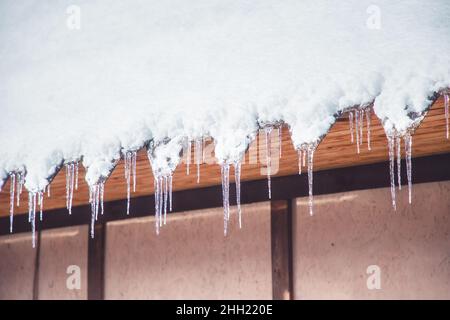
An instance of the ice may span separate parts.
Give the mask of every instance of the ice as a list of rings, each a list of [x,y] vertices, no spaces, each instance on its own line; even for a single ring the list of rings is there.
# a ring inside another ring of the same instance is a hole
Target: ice
[[[446,138],[449,139],[449,112],[449,93],[446,91],[444,94],[444,108],[446,123]]]
[[[75,187],[76,187],[76,183],[77,179],[76,174],[78,166],[78,162],[71,162],[65,164],[66,178],[66,207],[68,210],[70,216],[72,213],[73,196]]]
[[[224,234],[226,237],[228,230],[228,224],[230,216],[229,192],[229,164],[227,163],[222,163],[221,166],[221,171],[222,191],[223,201],[224,223]]]
[[[317,146],[317,143],[312,143],[307,146],[308,167],[308,177],[309,197],[309,202],[308,200],[309,208],[309,212],[312,217],[313,213],[313,165],[314,153]]]
[[[350,131],[351,143],[354,143],[354,122],[353,124],[354,118],[353,111],[349,111],[349,125]]]
[[[269,126],[264,129],[265,137],[266,158],[267,182],[268,184],[268,198],[271,199],[271,137],[272,127]]]
[[[282,130],[283,128],[281,124],[277,129],[278,137],[279,153],[279,157],[281,160],[282,154]]]
[[[192,146],[192,142],[190,138],[187,138],[186,158],[186,174],[189,175],[190,173],[191,154]]]
[[[413,203],[412,202],[412,150],[412,137],[410,133],[409,132],[404,136],[405,142],[405,149],[406,167],[407,171],[408,187],[408,194],[409,204]]]
[[[171,175],[168,176],[169,182],[169,210],[171,213],[172,209],[172,188],[173,190],[172,182],[173,176]]]
[[[298,174],[301,175],[302,173],[302,150],[300,149],[297,150],[298,154]]]
[[[14,193],[15,195],[16,174],[15,173],[11,173],[10,176],[10,233],[14,232],[13,231],[13,227],[14,211],[14,204],[15,198]]]
[[[366,108],[365,113],[366,111],[367,133],[367,146],[369,151],[371,151],[371,108]]]
[[[43,204],[44,206],[43,201],[44,201],[43,192],[38,192],[38,201],[40,216],[40,221],[44,220],[43,219]]]
[[[101,205],[102,215],[103,213],[103,200],[104,186],[104,182],[100,182],[98,183],[91,186],[89,186],[89,200],[91,207],[91,217],[90,232],[91,238],[94,238],[95,221],[98,219],[99,208]]]
[[[203,139],[201,138],[199,138],[195,140],[195,145],[194,149],[196,166],[197,166],[197,185],[200,181],[200,164],[202,163],[203,157]]]
[[[390,183],[391,191],[392,205],[394,210],[396,210],[396,197],[395,176],[395,172],[394,174],[395,166],[395,134],[393,133],[387,133],[388,144],[389,162]]]
[[[359,155],[360,151],[360,124],[361,126],[360,118],[360,114],[358,110],[355,110],[355,130],[356,138],[357,152]]]
[[[36,203],[37,193],[33,192],[29,192],[28,195],[29,196],[28,207],[29,222],[31,223],[32,235],[32,247],[35,248],[36,244]]]
[[[51,185],[50,183],[47,187],[47,197],[49,198],[51,195]]]
[[[398,187],[400,191],[402,187],[401,186],[401,138],[398,134],[395,138],[395,141],[397,153],[397,171]]]
[[[236,194],[236,200],[238,215],[239,224],[239,228],[242,228],[242,221],[241,202],[241,162],[235,162],[234,165],[235,176]]]
[[[133,180],[133,192],[135,192],[136,186],[136,165],[137,151],[127,151],[126,153],[125,151],[124,162],[124,173],[126,182],[127,192],[127,214],[128,216],[130,212],[130,208],[131,186],[131,177]]]

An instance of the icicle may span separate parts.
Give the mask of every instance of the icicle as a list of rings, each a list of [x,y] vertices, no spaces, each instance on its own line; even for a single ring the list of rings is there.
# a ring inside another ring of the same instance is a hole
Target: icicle
[[[16,179],[15,179],[17,183],[17,207],[21,206],[20,205],[20,197],[22,193],[23,187],[25,181],[24,180],[24,175],[20,172],[16,174]]]
[[[239,228],[242,228],[242,222],[241,203],[241,185],[240,181],[241,171],[241,163],[239,162],[235,162],[234,165],[235,176],[236,194],[236,201],[238,214],[239,224]]]
[[[394,169],[395,165],[395,140],[394,135],[388,133],[387,138],[388,140],[389,158],[390,182],[391,188],[392,205],[394,209],[395,211],[396,209],[396,200],[395,179]]]
[[[137,151],[133,151],[132,154],[132,166],[133,184],[133,192],[136,192],[136,167],[137,155]]]
[[[266,127],[265,130],[265,134],[266,154],[266,160],[267,172],[268,192],[268,198],[271,199],[271,138],[270,136],[272,131],[272,127]]]
[[[353,124],[354,119],[353,113],[351,110],[349,113],[349,125],[350,131],[351,143],[354,143],[354,136],[353,129],[354,131]]]
[[[172,209],[172,175],[169,175],[168,180],[169,178],[169,210],[171,213]]]
[[[371,149],[371,109],[369,108],[367,108],[365,112],[366,112],[367,131],[367,145],[369,152]]]
[[[413,203],[412,202],[412,160],[411,162],[412,154],[412,137],[410,133],[405,134],[405,154],[406,162],[407,176],[408,182],[409,204]]]
[[[130,168],[132,164],[131,153],[129,152],[128,151],[125,155],[124,164],[125,168],[124,170],[127,187],[127,209],[126,214],[129,215],[130,205],[130,201],[131,181],[131,172]]]
[[[190,173],[191,154],[192,145],[192,142],[189,137],[187,142],[186,163],[186,174],[189,175]]]
[[[226,237],[228,229],[229,213],[229,164],[224,162],[221,166],[222,188],[223,199],[224,221],[224,234]]]
[[[168,177],[166,176],[164,176],[164,225],[166,225],[167,210],[168,194]]]
[[[277,130],[278,136],[279,152],[279,157],[281,160],[282,154],[282,126],[280,126],[277,128],[278,132]]]
[[[312,217],[313,213],[313,159],[316,146],[316,144],[312,144],[308,145],[307,153],[308,159],[308,176],[309,196],[309,212]]]
[[[29,203],[28,201],[29,207],[29,220],[31,224],[32,232],[32,247],[35,248],[36,244],[36,225],[35,221],[36,215],[36,193],[32,192],[29,192]]]
[[[79,168],[79,162],[76,162],[75,165],[75,190],[78,190],[78,184]]]
[[[395,141],[397,153],[397,173],[398,187],[400,191],[401,189],[401,140],[400,136],[396,136]]]
[[[359,142],[361,146],[363,142],[363,132],[364,114],[364,110],[359,110],[356,112],[359,112]]]
[[[40,215],[40,221],[44,220],[43,219],[43,203],[44,199],[43,192],[39,192],[38,195],[38,200]]]
[[[100,189],[100,199],[101,211],[101,215],[105,214],[104,213],[104,183],[100,183],[99,185]]]
[[[14,202],[15,198],[14,193],[15,195],[16,174],[15,173],[11,173],[10,176],[10,233],[14,232],[13,231],[13,227],[14,211]]]
[[[50,183],[47,187],[47,197],[49,198],[51,195],[51,189],[50,185],[51,187]]]
[[[303,150],[303,157],[302,162],[304,168],[306,165],[306,150],[307,149]]]
[[[357,110],[355,110],[355,130],[356,138],[357,152],[359,155],[360,151],[360,131],[359,127],[360,123],[359,116],[359,111]]]
[[[203,155],[202,146],[202,139],[196,139],[195,144],[195,150],[194,150],[196,162],[197,170],[197,185],[200,181],[200,165],[202,161],[202,153]]]
[[[78,164],[76,163],[69,163],[65,165],[66,171],[66,207],[69,211],[69,215],[71,215],[72,211],[73,196],[75,185],[75,180],[78,180],[75,178],[76,172],[76,168]]]
[[[104,186],[103,182],[90,186],[89,186],[89,200],[91,207],[91,219],[90,232],[91,238],[94,238],[94,230],[95,222],[98,218],[99,205],[100,199],[101,197],[102,202],[101,206],[103,211],[103,195],[99,195],[103,192]]]
[[[160,198],[160,194],[158,177],[155,177],[154,181],[154,185],[155,209],[155,226],[156,232],[159,236],[159,216]]]
[[[302,173],[302,150],[299,148],[297,152],[298,152],[298,174],[301,175]]]
[[[159,194],[160,199],[159,216],[159,224],[161,228],[163,224],[162,214],[163,214],[164,196],[163,181],[163,177],[159,177],[158,182],[159,182],[159,186],[160,196]]]
[[[449,94],[450,93],[446,92],[444,94],[444,107],[445,111],[446,127],[446,138],[449,139],[449,116],[450,118],[449,112],[450,114],[449,107],[449,103],[450,97],[449,99]]]

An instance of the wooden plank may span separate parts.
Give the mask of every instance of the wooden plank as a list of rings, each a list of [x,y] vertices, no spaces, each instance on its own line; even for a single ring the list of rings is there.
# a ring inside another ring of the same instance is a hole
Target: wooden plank
[[[291,300],[293,296],[292,253],[292,206],[290,201],[282,200],[271,201],[271,238],[272,284],[273,300]]]
[[[104,262],[105,252],[106,230],[106,223],[99,223],[95,225],[95,237],[92,239],[89,233],[88,250],[88,300],[104,300]]]
[[[365,144],[366,135],[363,139],[364,143],[360,154],[356,154],[356,146],[350,142],[350,135],[347,115],[343,115],[334,125],[318,148],[314,158],[314,167],[315,171],[374,163],[386,161],[388,156],[386,138],[379,120],[372,113],[372,150],[368,151]],[[439,98],[433,105],[425,119],[416,131],[413,137],[413,155],[417,157],[450,152],[450,141],[445,138],[445,123],[443,99]],[[201,188],[220,185],[220,167],[216,164],[212,164],[215,159],[212,155],[206,159],[207,164],[201,164],[201,174],[200,183],[197,184],[195,170],[193,166],[190,175],[186,175],[186,164],[180,164],[174,175],[174,191]],[[257,156],[257,163],[250,163],[250,156],[248,152],[245,157],[245,162],[242,167],[242,181],[265,179],[265,148],[264,137],[260,136],[252,145],[251,150],[256,150]],[[293,175],[297,173],[298,169],[297,153],[294,149],[291,142],[288,128],[284,127],[282,138],[282,157],[279,161],[279,170],[271,172],[277,177]],[[137,191],[131,195],[134,197],[141,197],[153,194],[153,178],[145,151],[141,150],[138,155],[137,166]],[[121,161],[105,185],[105,200],[110,201],[126,198],[126,189],[123,164]],[[65,195],[65,174],[63,169],[56,177],[51,186],[51,198],[45,198],[45,210],[64,208],[66,204]],[[84,205],[88,203],[88,189],[84,179],[84,170],[80,167],[80,179],[79,188],[74,195],[74,206]],[[0,216],[5,216],[9,214],[9,182],[7,182],[0,194]],[[26,191],[22,195],[20,207],[14,209],[16,213],[24,213],[28,212]],[[275,143],[272,147],[272,154],[277,154],[278,147]],[[232,172],[229,180],[234,181]],[[135,202],[131,202],[131,212]],[[259,146],[256,141],[260,141]]]
[[[319,171],[314,174],[314,194],[317,195],[375,188],[386,187],[390,186],[388,162],[382,162],[373,164]],[[177,191],[173,197],[173,213],[177,212],[210,208],[222,206],[222,199],[221,186],[212,186],[203,188]],[[413,183],[421,183],[450,180],[450,153],[446,154],[423,157],[413,159]],[[127,200],[115,200],[105,202],[104,207],[105,211],[104,215],[99,215],[97,223],[147,216],[154,213],[154,199],[152,195],[133,198],[133,209],[130,215],[126,215]],[[73,208],[72,215],[68,215],[67,210],[63,208],[47,211],[43,221],[38,223],[41,230],[71,226],[89,224],[91,214],[89,205],[82,205]],[[286,200],[308,195],[307,174],[297,175],[277,177],[272,179],[272,200]],[[242,182],[241,199],[242,204],[267,201],[267,183],[264,179]],[[19,215],[15,218],[14,233],[30,232],[31,228],[26,215]],[[0,235],[9,235],[9,216],[0,217]],[[235,205],[235,194],[230,194],[230,204]],[[402,185],[407,183],[404,170],[402,176]],[[390,201],[390,192],[386,193],[386,201]],[[232,193],[236,186],[231,185],[230,189]],[[402,160],[403,169],[406,163]],[[414,202],[414,186],[413,188],[413,204]]]

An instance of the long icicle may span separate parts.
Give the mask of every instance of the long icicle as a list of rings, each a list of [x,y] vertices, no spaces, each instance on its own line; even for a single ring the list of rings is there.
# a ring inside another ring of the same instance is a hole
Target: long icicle
[[[353,130],[354,132],[353,122],[354,120],[353,111],[349,111],[349,125],[350,131],[351,143],[355,142],[354,141],[354,134]]]
[[[236,200],[238,216],[239,224],[239,228],[242,228],[242,221],[241,202],[241,184],[240,180],[241,174],[241,162],[235,162],[234,165],[235,176],[236,194]]]
[[[393,134],[387,134],[388,143],[389,155],[389,162],[390,182],[391,189],[392,205],[394,209],[395,211],[396,209],[396,198],[395,177],[394,171],[395,163],[395,139]]]
[[[367,131],[367,146],[369,151],[371,151],[371,109],[369,108],[367,108],[365,112],[366,112]]]
[[[360,151],[360,131],[359,127],[360,123],[359,116],[359,111],[357,110],[355,110],[355,130],[356,138],[357,152],[359,155]]]
[[[20,197],[22,193],[23,187],[25,181],[24,180],[24,174],[23,174],[20,172],[19,171],[16,175],[16,179],[17,187],[16,186],[17,192],[16,190],[17,196],[17,207],[21,206],[20,205]]]
[[[44,202],[43,192],[39,192],[38,195],[39,212],[40,213],[39,218],[40,216],[40,221],[43,221],[43,200]]]
[[[168,177],[166,176],[164,176],[164,225],[166,225],[167,212],[168,192]]]
[[[172,209],[172,183],[173,177],[171,173],[168,178],[169,180],[169,210],[171,213]]]
[[[129,152],[128,151],[125,155],[125,159],[124,164],[125,168],[124,173],[125,171],[125,176],[127,188],[127,207],[126,214],[129,215],[130,211],[130,207],[131,187],[131,161],[132,163],[131,155],[133,155]]]
[[[36,193],[34,192],[29,192],[29,199],[28,203],[29,207],[29,219],[31,224],[32,234],[32,247],[35,248],[36,246]]]
[[[279,157],[281,160],[282,154],[282,126],[280,125],[277,129],[278,137],[279,153]]]
[[[412,137],[410,133],[405,134],[405,147],[406,167],[407,171],[408,187],[408,194],[409,204],[413,203],[412,202],[412,150]]]
[[[14,193],[15,195],[16,174],[15,173],[11,173],[10,176],[10,233],[14,232],[13,231],[14,210],[14,204],[15,198]]]
[[[155,206],[155,224],[156,234],[159,235],[159,208],[160,204],[159,191],[159,186],[158,177],[155,177],[154,180],[154,188]]]
[[[297,152],[298,152],[298,174],[301,175],[302,173],[302,150],[300,147]]]
[[[186,138],[188,139],[187,143],[186,162],[186,174],[188,175],[190,174],[190,170],[191,156],[192,143],[190,138]]]
[[[271,199],[271,137],[272,127],[266,127],[265,130],[265,136],[266,156],[267,175],[268,191],[268,198]]]
[[[359,112],[359,133],[360,140],[359,142],[361,146],[363,142],[363,133],[364,115],[364,110],[359,110],[356,112]]]
[[[400,191],[402,187],[401,184],[401,138],[398,134],[395,139],[396,148],[397,152],[397,173],[398,187]]]
[[[194,149],[195,157],[197,172],[197,185],[200,181],[200,165],[202,161],[203,152],[202,149],[202,140],[201,138],[197,138],[195,142],[195,147]]]
[[[224,162],[221,166],[222,188],[223,201],[224,221],[224,236],[226,236],[228,231],[229,211],[229,164]]]
[[[313,162],[314,154],[316,146],[315,144],[312,144],[308,145],[307,153],[308,161],[308,177],[309,197],[309,202],[308,200],[309,208],[309,212],[312,217],[313,213]]]
[[[449,106],[449,101],[450,99],[449,94],[450,93],[446,92],[444,94],[444,105],[446,124],[446,138],[449,139],[449,119],[450,115]]]

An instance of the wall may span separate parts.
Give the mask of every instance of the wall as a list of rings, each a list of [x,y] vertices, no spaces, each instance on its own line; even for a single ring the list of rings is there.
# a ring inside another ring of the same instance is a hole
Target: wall
[[[302,299],[450,299],[450,182],[413,185],[413,205],[407,203],[407,187],[398,193],[397,212],[393,211],[390,200],[390,189],[386,188],[328,195],[315,197],[314,216],[310,217],[307,208],[307,199],[296,199],[296,212],[293,217],[294,231],[293,245],[294,255],[294,286],[295,298]],[[369,290],[366,283],[369,276],[365,271],[370,264],[379,266],[381,274],[381,290]]]
[[[243,230],[238,229],[236,210],[232,207],[230,232],[226,238],[223,234],[223,208],[186,212],[169,217],[166,226],[162,228],[159,236],[155,234],[154,218],[145,218],[109,223],[107,230],[106,267],[105,273],[106,299],[270,299],[272,295],[271,276],[270,209],[270,204],[266,202],[243,207]]]

